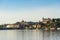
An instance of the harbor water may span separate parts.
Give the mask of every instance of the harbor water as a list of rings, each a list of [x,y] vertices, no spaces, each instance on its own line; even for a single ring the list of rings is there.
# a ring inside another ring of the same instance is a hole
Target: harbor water
[[[0,30],[0,40],[60,40],[60,31],[49,31],[37,30]]]

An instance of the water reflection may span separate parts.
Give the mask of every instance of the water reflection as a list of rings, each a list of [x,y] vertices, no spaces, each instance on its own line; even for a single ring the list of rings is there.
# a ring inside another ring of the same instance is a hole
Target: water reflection
[[[38,31],[37,30],[21,30],[21,31],[19,30],[20,32],[17,32],[18,34],[17,34],[17,38],[18,40],[38,40],[41,39],[42,40],[42,35],[39,34],[42,34],[39,30]],[[20,32],[21,32],[21,35],[19,35]],[[21,38],[18,37],[21,37]],[[23,38],[21,39],[21,38]]]
[[[60,38],[60,31],[48,31],[36,30],[0,30],[0,40],[59,40]]]
[[[17,31],[15,30],[16,31],[12,30],[7,30],[7,35],[6,33],[7,40],[18,40],[16,39],[17,35]]]

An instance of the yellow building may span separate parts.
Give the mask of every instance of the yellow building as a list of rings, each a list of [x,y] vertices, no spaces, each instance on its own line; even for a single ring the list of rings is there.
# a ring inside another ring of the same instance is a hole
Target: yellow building
[[[36,24],[32,26],[35,28],[41,28],[41,25],[40,24]]]

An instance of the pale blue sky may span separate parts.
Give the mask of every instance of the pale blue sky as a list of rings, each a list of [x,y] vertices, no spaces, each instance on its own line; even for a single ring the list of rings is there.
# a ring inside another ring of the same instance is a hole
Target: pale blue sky
[[[13,23],[17,21],[21,21],[22,19],[26,21],[38,21],[42,19],[42,17],[46,17],[49,18],[47,17],[52,18],[60,18],[60,0],[0,0],[0,24],[9,23]]]

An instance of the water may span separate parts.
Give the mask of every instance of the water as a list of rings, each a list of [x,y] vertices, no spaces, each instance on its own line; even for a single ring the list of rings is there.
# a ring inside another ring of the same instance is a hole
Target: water
[[[36,30],[0,30],[0,40],[60,40],[60,31],[48,31]]]

